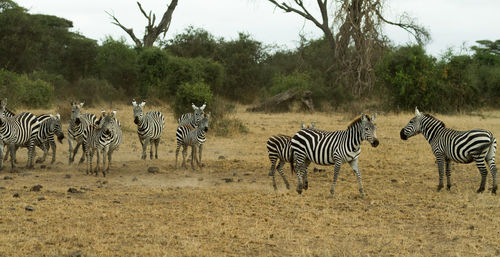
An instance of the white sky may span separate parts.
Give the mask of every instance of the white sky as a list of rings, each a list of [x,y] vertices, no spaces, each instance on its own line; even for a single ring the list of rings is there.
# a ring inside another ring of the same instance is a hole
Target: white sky
[[[290,48],[297,47],[300,32],[308,38],[317,38],[322,35],[321,31],[309,22],[295,14],[287,13],[275,8],[266,0],[180,0],[174,12],[171,26],[166,38],[170,39],[176,34],[181,33],[190,25],[203,28],[215,36],[230,39],[237,38],[238,32],[245,32],[250,34],[253,38],[266,44],[274,44]],[[386,0],[386,18],[394,20],[397,15],[405,11],[417,19],[418,23],[430,31],[433,40],[427,46],[428,53],[438,56],[451,46],[459,51],[462,45],[471,46],[477,40],[485,39],[492,40],[500,39],[500,0]],[[87,37],[102,41],[107,34],[116,39],[124,36],[132,45],[132,42],[126,33],[112,23],[105,10],[115,15],[124,26],[133,28],[137,37],[142,38],[146,20],[137,7],[136,1],[120,0],[13,0],[18,4],[28,9],[30,13],[39,13],[55,15],[73,21],[74,30]],[[166,9],[171,0],[139,0],[146,11],[152,10],[157,16],[158,22]],[[386,28],[386,34],[397,44],[404,44],[410,41],[411,37],[401,29],[390,26]],[[316,7],[315,1],[310,0],[310,7]]]

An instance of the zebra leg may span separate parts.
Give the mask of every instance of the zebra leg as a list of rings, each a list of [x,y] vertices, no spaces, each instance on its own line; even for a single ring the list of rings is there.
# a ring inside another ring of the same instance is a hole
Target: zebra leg
[[[113,148],[113,150],[109,150],[107,154],[108,156],[108,162],[106,170],[106,172],[110,173],[109,172],[112,158],[112,154],[114,150]]]
[[[155,159],[158,159],[158,147],[160,140],[160,138],[159,138],[155,140]]]
[[[296,165],[296,170],[297,180],[298,178],[297,186],[296,190],[298,194],[301,194],[302,192],[303,183],[302,178],[303,178],[302,174],[304,163],[297,160]]]
[[[85,160],[85,148],[88,146],[82,142],[78,142],[76,146],[74,151],[73,156],[76,156],[76,154],[80,146],[82,147],[82,154],[80,159],[79,164],[84,162]]]
[[[487,174],[487,170],[485,165],[485,161],[484,157],[475,157],[476,166],[477,166],[481,175],[481,183],[479,188],[477,191],[477,193],[482,193],[485,189],[486,180]]]
[[[103,161],[102,164],[102,169],[103,177],[107,176],[106,175],[106,169],[105,171],[106,163],[106,156],[108,152],[107,148],[106,150],[105,148],[102,152]]]
[[[496,139],[494,142],[495,143],[491,145],[487,155],[486,158],[486,160],[489,166],[492,177],[492,193],[495,194],[498,188],[496,179],[497,177],[497,170],[495,162],[496,143]]]
[[[150,142],[150,138],[148,137],[144,139],[143,145],[143,149],[141,157],[141,159],[145,160],[146,159],[146,155],[147,147]]]
[[[308,189],[308,171],[307,169],[311,162],[310,160],[306,159],[304,163],[305,163],[305,168],[303,173],[302,174],[304,183],[303,185],[303,189],[306,190]]]
[[[273,157],[270,157],[271,165],[270,170],[268,174],[268,176],[274,176],[275,170],[277,159],[277,157],[276,159],[273,155]]]
[[[286,178],[283,172],[283,167],[285,163],[283,160],[279,160],[281,161],[278,164],[278,165],[277,169],[283,180],[285,184],[287,189],[290,189],[290,187],[289,183]],[[275,179],[274,172],[273,174],[273,185],[275,190],[277,190]]]
[[[199,147],[199,153],[198,164],[200,168],[202,168],[201,164],[202,154],[203,144],[200,144]]]
[[[52,149],[52,159],[51,164],[55,163],[56,159],[56,145],[55,141],[51,140],[50,142],[50,146]]]
[[[182,167],[185,168],[186,168],[185,160],[187,156],[187,152],[188,148],[187,150],[188,146],[187,145],[183,145],[183,149],[182,154],[183,158]]]
[[[3,140],[0,140],[0,170],[4,169],[3,168],[3,161],[4,163],[3,159],[4,155],[3,157],[4,151],[4,145]]]
[[[447,190],[450,191],[452,185],[451,182],[451,165],[450,160],[445,160],[445,169],[447,180]]]
[[[16,152],[16,148],[14,144],[10,144],[9,147],[11,162],[11,169],[12,171],[16,168],[15,167],[14,161],[16,157],[15,158]]]
[[[362,184],[362,180],[361,173],[359,169],[358,163],[358,159],[355,159],[349,163],[352,169],[356,175],[357,176],[358,184],[358,189],[362,198],[365,196]]]
[[[177,144],[176,151],[176,155],[175,168],[177,169],[178,156],[180,148],[181,145],[179,144]]]
[[[98,172],[100,171],[99,167],[100,169],[100,159],[101,149],[100,151],[98,147],[96,150],[96,157],[97,159],[95,171],[95,176],[98,176]]]
[[[192,152],[191,153],[191,162],[192,170],[195,170],[194,164],[195,158],[197,162],[196,152],[197,148],[197,146],[196,145],[192,145],[191,148]]]
[[[73,151],[73,141],[70,136],[68,136],[68,140],[69,150],[68,149],[69,155],[68,164],[69,164],[73,163],[74,159],[74,155],[72,155]]]
[[[152,161],[153,157],[153,149],[155,142],[155,140],[153,139],[151,140],[150,141],[150,158]]]
[[[3,161],[7,161],[10,154],[10,148],[8,145],[7,147],[4,158],[3,157]],[[3,146],[2,149],[3,151]]]
[[[46,144],[45,142],[43,143],[39,146],[42,150],[44,154],[43,155],[43,156],[37,159],[36,162],[37,163],[43,163],[45,161],[46,157],[48,154],[48,143]]]
[[[439,157],[436,158],[436,159],[438,167],[439,181],[439,183],[437,187],[437,191],[439,191],[444,187],[443,183],[444,171],[444,162],[445,162],[443,158]]]
[[[334,173],[332,185],[330,191],[331,196],[333,196],[335,191],[335,187],[338,177],[342,162],[340,161],[336,161],[334,167]]]

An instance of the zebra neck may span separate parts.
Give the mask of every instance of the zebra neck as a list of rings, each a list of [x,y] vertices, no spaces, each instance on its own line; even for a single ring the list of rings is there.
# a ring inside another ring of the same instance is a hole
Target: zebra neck
[[[353,147],[357,147],[361,144],[362,140],[362,130],[360,124],[361,123],[358,123],[348,128],[347,133],[348,133],[347,138],[348,136],[347,140]]]
[[[421,127],[422,125],[422,133],[428,142],[431,142],[436,136],[440,132],[445,128],[442,124],[442,122],[438,120],[422,120]]]

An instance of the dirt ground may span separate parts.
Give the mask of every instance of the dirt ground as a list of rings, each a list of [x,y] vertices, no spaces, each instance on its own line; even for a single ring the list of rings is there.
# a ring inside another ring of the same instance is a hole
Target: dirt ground
[[[39,163],[34,170],[25,170],[26,150],[18,151],[18,168],[12,173],[8,162],[0,174],[0,256],[500,256],[500,197],[489,192],[475,194],[481,179],[475,164],[452,166],[452,190],[436,192],[438,180],[437,169],[429,145],[421,135],[405,141],[399,140],[399,132],[414,114],[378,114],[376,131],[381,144],[375,149],[364,141],[359,163],[362,174],[366,197],[360,199],[355,177],[347,164],[342,166],[334,198],[329,198],[333,167],[310,166],[309,189],[299,196],[295,191],[296,176],[291,176],[288,164],[284,169],[291,186],[290,190],[285,189],[282,179],[277,175],[278,191],[273,191],[271,178],[267,176],[270,166],[265,145],[268,136],[280,133],[291,135],[299,129],[301,121],[305,123],[316,122],[316,127],[325,130],[345,129],[353,117],[347,114],[331,113],[258,114],[245,112],[241,105],[235,115],[250,129],[248,134],[226,138],[209,135],[203,151],[203,170],[175,169],[175,122],[167,109],[159,108],[166,116],[166,127],[157,160],[140,160],[140,144],[137,139],[131,106],[118,106],[118,114],[124,133],[124,143],[114,156],[110,175],[106,177],[85,174],[85,164],[68,165],[68,143],[58,144],[57,160],[55,164],[46,163],[43,169]],[[464,130],[475,128],[489,129],[500,138],[500,111],[476,115],[436,116],[452,128]],[[158,173],[147,172],[151,166],[160,168]],[[41,191],[31,191],[35,185],[42,185]],[[491,176],[487,176],[487,187],[491,188]],[[100,113],[97,108],[87,112]],[[72,187],[76,192],[67,192]]]

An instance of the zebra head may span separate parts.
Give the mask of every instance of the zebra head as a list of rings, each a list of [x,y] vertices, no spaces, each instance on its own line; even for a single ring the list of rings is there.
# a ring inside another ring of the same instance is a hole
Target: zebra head
[[[197,127],[205,132],[205,133],[208,132],[208,128],[209,124],[210,113],[208,114],[202,118],[201,119],[199,125],[199,127]]]
[[[362,140],[366,140],[373,146],[371,147],[376,147],[379,145],[379,141],[376,135],[376,126],[375,124],[376,114],[373,114],[371,118],[365,114],[361,113],[361,118],[360,116],[361,122],[361,135]]]
[[[143,108],[146,103],[144,100],[141,104],[137,104],[135,100],[133,100],[132,104],[134,108],[133,107],[134,117],[134,123],[138,125],[142,120],[144,115],[143,110]]]
[[[7,104],[7,98],[5,98],[1,101],[0,108],[0,121],[4,121],[4,120],[6,116],[5,117],[5,112]]]
[[[424,115],[420,113],[417,107],[415,107],[415,117],[412,118],[409,122],[400,132],[400,137],[402,140],[406,140],[411,137],[416,135],[422,132],[421,126],[421,122]]]
[[[199,124],[201,121],[204,115],[204,110],[206,106],[206,103],[204,103],[201,107],[197,107],[194,103],[192,103],[192,107],[194,111],[194,118],[195,124]]]
[[[80,118],[81,108],[82,108],[84,104],[83,102],[81,103],[71,102],[72,109],[71,116],[71,121],[78,125],[80,122]]]
[[[110,113],[106,113],[106,112],[107,111],[103,110],[101,111],[102,115],[97,122],[98,125],[97,125],[99,129],[102,129],[104,134],[109,136],[115,133],[116,124],[117,120],[115,118],[116,110]]]
[[[54,132],[57,136],[58,141],[61,143],[64,138],[64,135],[62,131],[62,127],[61,122],[60,115],[59,113],[54,116],[55,115],[50,115],[50,118],[48,126],[49,126],[49,130]]]

